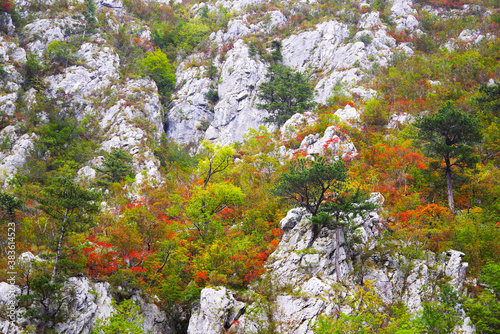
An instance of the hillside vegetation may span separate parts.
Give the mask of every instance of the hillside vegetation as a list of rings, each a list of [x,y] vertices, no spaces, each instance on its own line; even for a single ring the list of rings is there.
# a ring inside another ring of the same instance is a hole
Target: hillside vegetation
[[[10,261],[16,261],[16,283],[21,290],[17,307],[25,311],[19,328],[28,332],[49,333],[68,319],[65,284],[69,278],[83,276],[94,282],[108,282],[117,309],[133,314],[142,312],[130,299],[138,294],[165,313],[172,333],[186,333],[192,308],[204,287],[223,286],[244,297],[249,289],[265,295],[266,263],[284,235],[279,223],[290,209],[303,205],[316,219],[315,229],[340,228],[333,201],[342,191],[351,196],[379,192],[386,199],[380,211],[383,226],[375,248],[367,249],[363,261],[369,268],[380,254],[404,254],[411,266],[427,259],[429,252],[439,253],[453,249],[464,253],[470,279],[462,291],[449,291],[446,282],[441,282],[442,294],[424,302],[422,311],[413,317],[402,302],[385,305],[367,281],[343,301],[361,316],[326,316],[319,319],[316,333],[451,333],[457,321],[456,305],[462,305],[479,334],[500,332],[500,63],[500,2],[496,0],[413,0],[415,25],[398,20],[391,1],[284,1],[273,3],[262,1],[174,1],[166,2],[126,0],[122,3],[86,1],[25,1],[0,0],[0,149],[2,189],[0,193],[0,278],[5,283],[10,276]],[[316,65],[293,64],[289,38],[311,31],[334,20],[345,37],[337,48],[360,48],[359,57],[330,67],[328,59],[319,59]],[[311,209],[304,197],[290,198],[285,182],[315,182],[315,175],[300,174],[320,163],[333,164],[336,158],[343,162],[342,187],[322,193],[328,218]],[[246,95],[230,101],[226,80],[241,69],[227,66],[242,53],[259,76]],[[129,333],[140,333],[141,322],[115,313],[109,323],[96,323],[93,333],[116,333],[110,327],[132,324]],[[227,105],[231,112],[256,116],[247,122],[229,113],[220,116]],[[233,23],[240,19],[246,34],[234,33]],[[6,304],[0,304],[2,321],[8,321]],[[251,129],[230,123],[234,120],[256,126]],[[36,257],[26,260],[18,257],[28,251]],[[329,91],[324,101],[317,91]],[[361,26],[374,14],[373,24]],[[362,294],[366,304],[356,302]]]

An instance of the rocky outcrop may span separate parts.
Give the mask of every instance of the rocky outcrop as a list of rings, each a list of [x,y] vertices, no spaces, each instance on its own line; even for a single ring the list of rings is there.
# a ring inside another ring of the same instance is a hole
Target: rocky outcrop
[[[248,53],[248,47],[242,40],[238,40],[226,55],[223,63],[219,64],[220,82],[216,89],[219,100],[213,107],[206,96],[211,86],[211,80],[205,76],[206,67],[202,66],[196,69],[190,68],[186,70],[181,69],[188,67],[189,60],[180,65],[181,70],[177,71],[178,81],[184,83],[177,92],[177,97],[173,102],[173,106],[168,113],[168,119],[167,136],[177,141],[186,143],[191,142],[198,142],[202,138],[223,143],[228,143],[242,140],[244,133],[250,128],[259,128],[266,113],[256,108],[255,103],[257,88],[263,80],[266,72],[266,65],[259,60],[252,58]]]
[[[242,39],[251,34],[268,34],[276,27],[290,24],[287,18],[280,11],[268,11],[269,18],[263,22],[256,24],[249,23],[245,14],[237,15],[230,20],[227,29],[212,33],[210,38],[220,49],[234,46],[225,56],[211,60],[201,53],[190,57],[178,67],[177,75],[180,85],[168,115],[167,137],[186,143],[198,143],[202,139],[226,143],[240,141],[248,128],[258,129],[267,113],[256,108],[256,93],[264,78],[268,64],[254,57],[248,55],[248,47]],[[378,12],[374,11],[362,15],[358,26],[360,30],[352,37],[348,24],[335,20],[323,22],[311,29],[293,34],[281,41],[282,45],[283,64],[302,72],[317,73],[314,101],[326,105],[334,89],[341,90],[344,95],[355,95],[365,100],[376,96],[376,92],[360,85],[366,72],[380,66],[387,66],[393,54],[397,50],[412,54],[412,48],[406,44],[396,45],[396,40],[388,34],[389,29],[382,21]],[[401,29],[416,29],[418,22],[414,16],[416,12],[410,0],[399,0],[394,2],[391,8],[392,17],[397,21]],[[256,1],[246,2],[242,1],[228,2],[217,2],[227,8],[241,8],[251,3],[256,6]],[[217,79],[210,79],[206,74],[209,66],[215,66],[219,74]],[[212,102],[207,100],[206,95],[210,90],[218,93],[219,100]],[[191,10],[197,12],[207,5],[211,11],[216,9],[213,5],[197,4]],[[193,67],[194,63],[202,64]]]
[[[4,115],[4,113],[14,113],[13,105],[17,97],[17,93],[14,98],[12,94],[17,92],[24,80],[21,70],[22,65],[26,62],[26,54],[25,50],[11,40],[8,39],[0,34],[0,68],[4,70],[0,72],[0,100],[0,114]]]
[[[0,184],[5,187],[9,180],[14,176],[18,169],[22,167],[26,161],[30,151],[33,147],[34,143],[37,139],[37,135],[33,133],[19,136],[15,131],[15,126],[9,126],[0,131],[0,137],[3,137],[3,141],[7,147],[4,151],[0,152]]]
[[[75,28],[79,26],[79,21],[69,18],[58,18],[54,19],[42,19],[36,20],[26,25],[23,30],[26,35],[27,46],[27,50],[32,53],[36,54],[41,57],[45,52],[49,44],[54,41],[65,41],[72,35]]]
[[[316,155],[323,155],[335,158],[339,156],[343,158],[354,158],[357,154],[357,149],[347,135],[341,133],[340,128],[336,126],[329,126],[324,132],[322,136],[318,133],[313,133],[308,135],[303,138],[298,148],[293,148],[287,149],[286,145],[279,148],[281,156],[291,158],[295,155],[299,154],[310,158]],[[293,115],[283,126],[281,142],[289,141],[299,135],[300,133],[307,132],[318,120],[317,116],[311,112]],[[355,110],[345,118],[350,119]]]
[[[113,299],[109,283],[92,283],[87,278],[81,277],[70,277],[63,287],[63,298],[65,302],[60,312],[68,315],[65,321],[56,324],[54,328],[57,333],[72,334],[88,334],[97,319],[105,319],[109,317],[113,314],[114,310],[112,303]],[[147,333],[169,334],[173,332],[167,317],[165,313],[159,309],[157,305],[147,301],[139,295],[135,295],[131,298],[137,301],[140,308],[143,319],[142,329]],[[24,333],[23,328],[29,325],[36,325],[23,317],[26,309],[17,306],[16,311],[17,318],[16,322],[5,320],[0,320],[0,333],[19,334]],[[13,286],[4,282],[0,282],[0,307],[4,306],[10,303],[12,298],[26,292],[21,290],[18,286]],[[17,259],[21,262],[31,261],[36,258],[30,253],[24,253]],[[14,291],[13,295],[10,291]]]
[[[300,207],[289,211],[286,217],[280,222],[284,235],[277,249],[270,257],[267,265],[268,269],[266,276],[259,284],[267,280],[267,288],[273,291],[264,303],[259,297],[259,286],[253,287],[249,293],[253,302],[243,303],[235,299],[230,291],[211,288],[202,290],[203,300],[193,314],[189,328],[189,334],[215,333],[229,322],[232,333],[255,333],[270,326],[271,322],[278,333],[313,333],[313,326],[319,315],[347,311],[340,301],[351,295],[359,283],[371,281],[379,296],[387,304],[403,302],[411,312],[417,312],[422,309],[422,303],[437,297],[440,291],[437,282],[443,277],[456,291],[460,291],[465,281],[467,263],[461,262],[464,254],[453,250],[440,254],[426,253],[426,259],[411,260],[397,253],[381,258],[375,250],[379,247],[376,240],[383,228],[377,211],[370,212],[354,220],[355,233],[340,233],[339,265],[342,284],[345,288],[339,289],[334,265],[336,236],[335,230],[323,227],[315,242],[309,247],[312,236],[310,214]],[[474,333],[474,328],[461,309],[463,323],[455,328],[466,333]],[[381,204],[384,199],[378,194],[372,194],[371,201]],[[370,265],[360,262],[363,254],[370,250],[372,255],[365,259]],[[241,314],[244,306],[245,313],[234,321],[236,314]],[[351,243],[357,235],[358,243]]]
[[[47,77],[45,80],[48,84],[47,93],[51,98],[59,98],[63,95],[70,95],[73,104],[83,105],[89,104],[91,96],[109,87],[111,83],[119,78],[118,72],[120,61],[118,55],[108,46],[100,46],[99,44],[105,41],[99,38],[95,43],[83,43],[77,52],[83,65],[71,66],[65,69],[63,73]]]
[[[229,328],[238,314],[245,304],[237,301],[234,297],[233,293],[224,287],[218,287],[216,288],[207,288],[202,290],[200,298],[200,303],[193,310],[189,323],[188,334],[215,333],[220,333]]]

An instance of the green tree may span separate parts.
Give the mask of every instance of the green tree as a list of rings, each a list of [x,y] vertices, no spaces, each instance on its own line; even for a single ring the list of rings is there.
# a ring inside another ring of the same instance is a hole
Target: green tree
[[[101,186],[109,186],[110,184],[119,182],[126,179],[128,177],[133,177],[132,158],[129,154],[124,151],[120,149],[113,149],[105,159],[103,163],[104,167],[102,168],[96,168],[101,176],[102,180],[96,182]]]
[[[15,210],[17,210],[21,209],[22,205],[22,200],[19,199],[11,195],[4,192],[0,191],[0,211],[2,211],[7,215],[8,219],[11,223],[15,221]],[[0,219],[1,221],[1,217],[0,215]]]
[[[267,81],[260,85],[258,95],[262,102],[257,105],[257,108],[266,110],[271,114],[263,121],[282,125],[293,115],[297,113],[302,113],[314,107],[315,103],[311,101],[314,93],[314,88],[311,84],[307,76],[299,72],[293,72],[290,67],[278,64],[269,65],[266,75]]]
[[[144,330],[141,328],[144,321],[144,317],[140,315],[140,307],[132,300],[128,299],[119,304],[114,301],[113,300],[112,305],[115,309],[109,318],[104,320],[100,319],[97,320],[94,326],[91,330],[91,334],[145,334]]]
[[[377,206],[368,201],[366,195],[358,189],[353,191],[349,189],[350,183],[348,182],[347,167],[342,159],[332,162],[327,161],[324,157],[319,157],[313,161],[302,159],[293,162],[289,170],[281,175],[276,185],[272,190],[273,194],[292,203],[298,204],[306,209],[312,216],[313,236],[308,246],[310,247],[318,235],[320,227],[329,225],[336,228],[336,257],[335,262],[338,282],[340,280],[339,259],[340,233],[352,228],[351,220],[369,210],[373,210]]]
[[[72,297],[69,295],[63,297],[62,283],[53,283],[48,275],[42,275],[33,279],[30,286],[32,293],[30,294],[22,295],[18,297],[21,303],[28,303],[33,307],[29,307],[24,315],[28,319],[38,320],[37,329],[37,333],[44,334],[48,322],[54,324],[61,320],[61,311],[64,305],[69,303],[68,297]]]
[[[141,65],[143,71],[153,79],[157,85],[159,94],[165,99],[168,99],[175,87],[176,81],[174,68],[170,63],[167,56],[159,50],[155,50],[157,51],[147,53],[145,58],[142,60]]]
[[[425,333],[448,334],[453,332],[455,326],[459,325],[463,322],[456,310],[457,305],[462,303],[458,295],[449,284],[442,286],[442,291],[439,296],[439,302],[432,301],[423,303],[423,309],[421,314],[417,321],[423,328]]]
[[[478,158],[474,154],[472,145],[482,140],[478,118],[474,116],[466,113],[459,109],[455,109],[449,101],[445,106],[432,115],[419,117],[415,125],[419,130],[416,138],[426,143],[424,147],[427,155],[433,158],[437,158],[432,165],[437,169],[443,169],[447,184],[447,189],[448,205],[450,210],[454,212],[454,205],[452,175],[454,166],[462,168],[469,167],[478,162]],[[444,167],[441,166],[444,159]]]
[[[80,57],[76,52],[76,48],[73,43],[62,41],[57,41],[57,40],[50,43],[47,47],[47,54],[50,60],[64,66],[65,68],[69,65],[74,64]]]
[[[82,13],[87,23],[86,29],[84,29],[90,33],[94,33],[96,27],[97,21],[95,17],[96,13],[96,8],[95,4],[93,0],[85,0],[85,4],[86,8]]]
[[[500,332],[500,301],[494,294],[487,290],[485,290],[479,294],[476,298],[468,300],[464,305],[468,315],[471,319],[476,328],[477,333],[482,334],[495,334]]]
[[[481,334],[492,334],[500,332],[500,265],[494,262],[490,262],[482,269],[481,280],[488,285],[476,298],[467,300],[464,305],[468,315],[476,327],[477,332]]]
[[[337,281],[341,282],[339,262],[340,238],[341,232],[345,237],[346,232],[352,232],[357,227],[352,223],[354,218],[361,216],[368,211],[374,210],[377,206],[375,203],[370,202],[368,196],[358,188],[354,190],[349,190],[349,184],[346,178],[335,184],[334,190],[328,193],[324,205],[320,208],[321,212],[315,217],[313,217],[313,224],[325,225],[334,227],[336,231],[335,269],[337,278]]]
[[[347,178],[346,168],[344,162],[340,159],[334,162],[329,162],[324,157],[320,157],[313,161],[302,159],[297,160],[292,163],[288,171],[284,172],[279,178],[276,185],[272,190],[272,194],[294,205],[298,204],[306,209],[314,218],[320,211],[320,209],[327,197],[327,192],[332,191],[340,186]],[[313,224],[313,237],[309,246],[311,246],[318,234],[319,230],[319,224]]]
[[[283,59],[281,51],[281,46],[282,48],[281,42],[275,40],[271,42],[271,46],[273,50],[271,53],[271,56],[274,63],[278,63],[282,62]]]
[[[500,113],[500,82],[496,81],[495,80],[494,85],[489,86],[485,85],[480,88],[480,91],[483,95],[477,99],[480,104],[484,106],[487,110],[492,112],[494,115],[498,116]]]
[[[84,189],[77,184],[69,177],[55,177],[49,183],[39,194],[35,196],[35,200],[39,203],[38,208],[44,212],[51,219],[57,227],[58,236],[55,251],[56,255],[52,272],[50,283],[54,283],[58,272],[58,265],[62,255],[62,250],[69,234],[75,232],[85,231],[92,222],[92,215],[98,212],[99,206],[100,193]]]
[[[211,228],[215,227],[215,222],[214,215],[231,206],[242,205],[245,197],[245,195],[240,188],[228,183],[214,183],[205,188],[200,187],[196,188],[188,203],[187,209],[186,211],[190,219],[201,234],[204,239]]]
[[[202,153],[205,157],[199,162],[198,166],[198,170],[203,176],[203,189],[206,189],[209,183],[215,174],[219,173],[227,169],[232,164],[235,151],[233,147],[229,145],[227,146],[214,145],[207,141],[202,141]]]
[[[481,116],[483,127],[484,141],[481,148],[483,157],[483,160],[494,159],[496,165],[498,165],[500,154],[500,122],[498,117],[500,114],[500,82],[496,81],[494,85],[487,86],[483,86],[479,89],[482,94],[483,95],[476,100],[484,111]]]
[[[306,209],[314,218],[319,212],[321,206],[327,197],[327,192],[337,188],[347,177],[345,163],[340,159],[334,162],[327,161],[324,157],[320,157],[315,160],[300,159],[291,163],[289,170],[285,172],[280,176],[276,185],[272,190],[273,194],[287,201],[292,204],[297,204]]]
[[[392,305],[391,310],[377,294],[376,290],[372,281],[366,281],[363,287],[357,286],[352,295],[347,298],[342,306],[349,307],[352,311],[348,314],[340,312],[329,317],[325,316],[320,316],[314,330],[314,334],[366,334],[370,333],[391,334],[416,334],[421,333],[422,326],[412,319],[412,314],[407,311],[402,305]]]

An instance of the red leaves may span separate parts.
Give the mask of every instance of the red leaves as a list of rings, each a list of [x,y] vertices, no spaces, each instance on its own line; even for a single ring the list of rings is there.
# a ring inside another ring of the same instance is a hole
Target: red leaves
[[[396,40],[396,42],[400,43],[404,43],[413,41],[414,39],[407,30],[403,31],[398,32],[400,33],[394,32],[388,32],[388,34]]]
[[[12,9],[12,5],[8,2],[6,2],[1,5],[2,10],[6,12],[10,12]]]
[[[144,52],[153,52],[155,51],[155,47],[154,43],[152,43],[148,37],[144,37],[140,38],[136,37],[133,37],[132,40],[135,44],[141,48]]]
[[[206,271],[197,271],[193,277],[193,278],[198,284],[200,283],[208,280],[208,272]]]

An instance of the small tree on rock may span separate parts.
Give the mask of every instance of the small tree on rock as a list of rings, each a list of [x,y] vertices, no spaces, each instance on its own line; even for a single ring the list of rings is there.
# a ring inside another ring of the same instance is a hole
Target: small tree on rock
[[[352,224],[354,218],[361,216],[368,211],[374,210],[377,206],[375,203],[369,201],[367,194],[363,192],[358,188],[354,190],[347,189],[349,184],[345,181],[339,182],[332,192],[327,193],[327,198],[324,204],[321,208],[321,212],[315,217],[313,217],[313,224],[318,224],[321,226],[330,226],[336,229],[335,272],[336,270],[337,281],[341,281],[339,261],[340,241],[340,237],[341,233],[346,234],[346,232],[352,232],[358,227]]]
[[[110,184],[119,182],[126,179],[128,177],[133,177],[132,162],[132,158],[129,154],[124,151],[120,149],[113,149],[110,154],[106,157],[104,163],[103,161],[104,168],[96,168],[101,176],[102,180],[96,182],[101,186],[109,186]]]
[[[276,186],[272,190],[273,194],[286,200],[304,207],[312,216],[312,222],[313,236],[308,246],[312,246],[319,232],[320,227],[330,225],[337,229],[336,234],[336,266],[337,278],[340,282],[339,257],[340,233],[351,227],[350,220],[368,210],[373,210],[377,205],[367,201],[367,196],[358,189],[350,191],[348,182],[347,167],[342,159],[333,162],[327,161],[323,156],[314,161],[309,161],[305,159],[298,160],[292,164],[289,170],[281,175]]]
[[[260,85],[258,96],[262,101],[256,108],[267,110],[271,115],[264,119],[265,122],[274,123],[280,126],[284,124],[291,116],[297,113],[303,113],[316,105],[312,100],[314,89],[307,76],[299,72],[293,72],[290,67],[277,64],[269,65],[266,77],[267,81]]]

